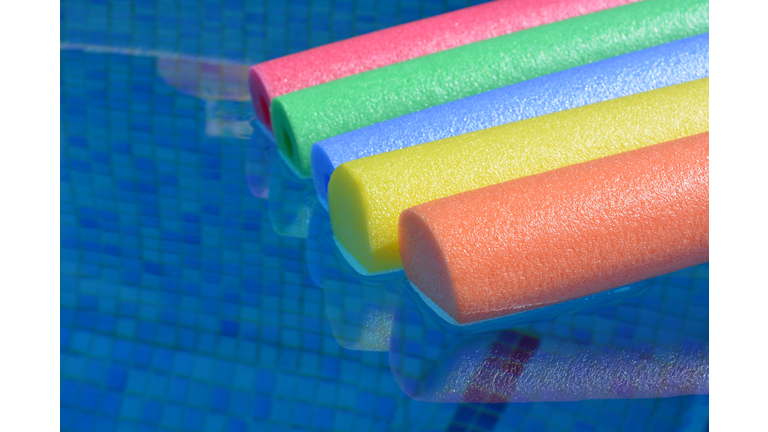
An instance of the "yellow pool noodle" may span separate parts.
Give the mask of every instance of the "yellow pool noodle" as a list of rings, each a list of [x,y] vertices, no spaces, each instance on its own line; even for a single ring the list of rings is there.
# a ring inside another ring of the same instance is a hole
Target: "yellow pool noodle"
[[[397,224],[400,213],[407,208],[443,197],[474,189],[704,132],[709,130],[708,78],[685,83],[542,116],[347,162],[339,166],[332,174],[328,190],[328,204],[333,231],[338,243],[369,273],[379,273],[402,267],[397,240]]]

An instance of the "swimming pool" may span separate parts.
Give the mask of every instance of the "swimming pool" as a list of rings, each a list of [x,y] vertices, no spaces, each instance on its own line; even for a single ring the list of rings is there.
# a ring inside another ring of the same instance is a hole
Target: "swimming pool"
[[[622,295],[564,314],[478,335],[456,335],[438,325],[402,287],[398,279],[363,279],[346,269],[327,240],[327,215],[315,199],[312,181],[296,179],[276,154],[274,145],[256,124],[243,78],[247,64],[467,5],[450,2],[338,2],[334,4],[294,2],[288,5],[224,2],[65,2],[61,4],[61,421],[62,430],[215,430],[453,431],[457,430],[590,431],[702,431],[708,425],[708,395],[631,399],[652,386],[653,367],[682,374],[680,394],[703,392],[686,379],[683,357],[694,370],[707,360],[709,265],[699,266],[634,286]],[[507,350],[519,356],[502,389],[492,387],[484,374]],[[601,376],[632,376],[639,364],[648,371],[646,382],[616,379],[595,387]],[[475,368],[456,382],[448,378],[468,363]],[[592,368],[582,368],[574,359],[587,359]],[[494,394],[514,402],[495,403]]]

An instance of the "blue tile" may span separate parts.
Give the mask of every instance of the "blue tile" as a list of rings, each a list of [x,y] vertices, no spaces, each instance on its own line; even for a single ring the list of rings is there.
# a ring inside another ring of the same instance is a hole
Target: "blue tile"
[[[227,422],[226,432],[247,432],[247,424],[244,420],[236,418],[229,418]]]
[[[271,400],[268,398],[260,396],[256,396],[254,402],[253,415],[258,419],[262,419],[266,420],[270,417],[271,407]]]
[[[195,431],[201,431],[205,418],[205,413],[201,410],[194,408],[189,407],[185,409],[183,417],[182,424],[182,428],[186,430]]]
[[[212,410],[222,412],[226,412],[229,407],[230,396],[230,392],[223,388],[219,387],[215,387],[211,389],[211,394],[208,405]]]
[[[121,368],[112,367],[109,371],[107,378],[107,387],[112,390],[121,391],[125,388],[127,376],[127,372],[125,369]]]
[[[162,412],[162,405],[156,401],[148,400],[144,402],[141,413],[141,420],[146,423],[155,424],[159,423],[161,418]]]

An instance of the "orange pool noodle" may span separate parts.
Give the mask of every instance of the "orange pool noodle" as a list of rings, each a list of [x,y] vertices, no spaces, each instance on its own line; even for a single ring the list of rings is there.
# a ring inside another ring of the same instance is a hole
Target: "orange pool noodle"
[[[574,299],[678,270],[708,261],[709,194],[709,132],[700,134],[466,192],[411,207],[401,213],[398,226],[400,252],[406,275],[413,284],[459,324],[467,324]]]

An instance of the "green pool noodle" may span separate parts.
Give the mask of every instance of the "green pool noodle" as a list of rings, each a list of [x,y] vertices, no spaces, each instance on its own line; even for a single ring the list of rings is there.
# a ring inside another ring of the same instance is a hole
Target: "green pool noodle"
[[[275,98],[270,107],[275,136],[280,154],[301,177],[311,176],[310,151],[312,144],[327,138],[410,113],[523,81],[612,57],[708,32],[709,4],[707,0],[646,0],[639,2],[576,17],[443,51],[307,88]]]

